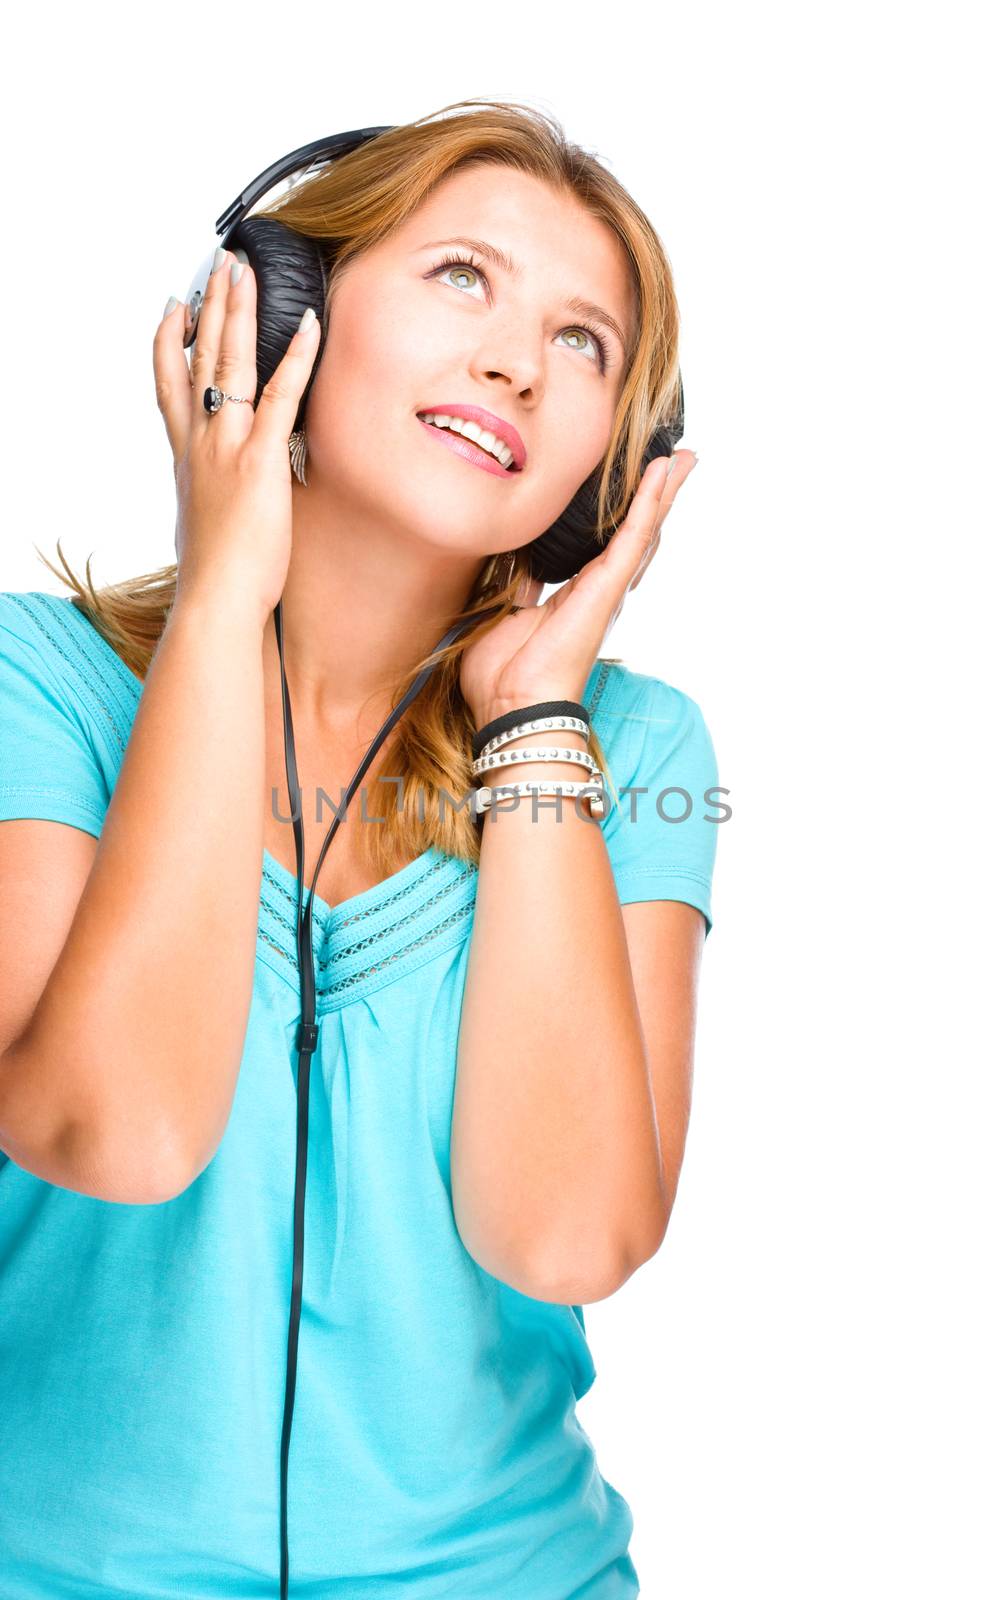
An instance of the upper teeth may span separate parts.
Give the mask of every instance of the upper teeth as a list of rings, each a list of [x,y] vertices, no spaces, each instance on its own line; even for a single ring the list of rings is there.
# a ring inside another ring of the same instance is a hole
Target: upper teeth
[[[506,469],[514,466],[514,455],[507,445],[492,433],[482,429],[476,422],[443,414],[423,413],[422,419],[441,428],[448,428],[470,439],[481,448],[496,457]]]

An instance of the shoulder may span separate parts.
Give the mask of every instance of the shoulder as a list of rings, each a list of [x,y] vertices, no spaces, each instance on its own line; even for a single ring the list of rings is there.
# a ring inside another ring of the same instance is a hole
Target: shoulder
[[[46,598],[33,592],[0,591],[0,658],[7,672],[45,677],[49,676],[56,657],[52,639],[44,627],[39,600]]]
[[[80,641],[80,617],[66,615],[69,610],[75,611],[68,599],[37,591],[0,591],[0,668],[6,693],[36,693],[56,705],[77,708],[85,700],[90,673]]]
[[[56,701],[77,708],[86,702],[93,674],[81,637],[82,616],[67,597],[54,596],[41,591],[0,591],[0,667],[7,682],[32,683]]]
[[[602,824],[620,903],[654,900],[680,900],[696,906],[705,918],[706,935],[712,924],[710,895],[719,817],[713,815],[718,778],[714,748],[700,705],[690,694],[659,677],[638,672],[617,661],[600,663],[596,678],[597,702],[591,701],[592,726],[603,748],[606,786],[613,801]]]
[[[17,646],[32,653],[38,660],[53,661],[63,659],[71,662],[79,647],[76,643],[80,614],[69,597],[54,596],[42,591],[0,591],[0,637],[9,650]]]
[[[30,592],[24,593],[13,591],[0,591],[0,627],[5,633],[28,643],[37,631],[34,616],[36,595]]]
[[[81,663],[75,664],[65,601],[44,594],[2,591],[0,601],[0,820],[39,819],[67,823],[98,836],[109,800],[109,783],[86,702],[87,678]]]
[[[116,660],[83,611],[70,598],[41,591],[0,591],[0,673],[4,695],[30,699],[41,711],[46,705],[50,713],[70,718],[113,751],[122,753],[134,712],[139,685],[128,681],[130,675]]]
[[[599,660],[590,706],[593,725],[610,759],[627,765],[648,758],[658,762],[683,749],[694,749],[714,758],[711,736],[700,703],[688,693],[660,677],[636,671],[618,660]]]

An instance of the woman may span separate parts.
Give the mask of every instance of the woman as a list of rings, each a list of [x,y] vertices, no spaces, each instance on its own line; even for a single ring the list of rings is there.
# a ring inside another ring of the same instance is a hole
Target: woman
[[[696,458],[686,449],[640,473],[647,438],[676,402],[678,318],[666,255],[644,214],[609,173],[530,107],[466,101],[382,136],[294,190],[268,215],[337,247],[322,350],[292,468],[287,440],[318,349],[317,321],[299,329],[258,404],[203,409],[204,386],[255,395],[256,288],[250,267],[219,251],[187,372],[183,314],[172,299],[154,339],[154,378],[177,473],[177,566],[97,593],[70,575],[80,604],[39,593],[0,596],[3,715],[0,1133],[0,1520],[5,1600],[273,1596],[291,1254],[299,988],[293,917],[297,894],[273,609],[282,608],[309,881],[335,805],[377,729],[450,622],[480,611],[399,722],[362,807],[351,806],[322,865],[314,906],[319,1038],[312,1075],[302,1313],[289,1482],[291,1594],[362,1600],[398,1590],[419,1600],[601,1600],[638,1593],[628,1504],[602,1476],[574,1405],[595,1378],[581,1306],[611,1294],[660,1247],[674,1200],[688,1119],[696,973],[710,919],[715,755],[694,700],[597,653]],[[509,711],[565,699],[587,708],[590,732],[519,735],[516,779],[577,780],[576,750],[611,768],[616,800],[598,826],[590,804],[496,806],[478,822],[454,802],[473,788],[472,735]],[[623,460],[626,515],[599,555],[545,601],[528,550],[599,464]],[[488,454],[438,422],[469,405],[496,419]]]

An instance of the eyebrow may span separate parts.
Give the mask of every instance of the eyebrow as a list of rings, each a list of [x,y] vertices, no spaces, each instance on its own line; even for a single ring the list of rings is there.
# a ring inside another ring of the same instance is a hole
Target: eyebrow
[[[438,248],[449,245],[460,245],[475,251],[513,277],[520,277],[520,269],[508,253],[486,241],[465,236],[457,236],[452,238],[426,242],[418,247],[418,251],[433,248]],[[563,302],[568,309],[602,323],[614,334],[625,354],[629,354],[628,343],[618,323],[604,308],[579,296],[575,296]]]

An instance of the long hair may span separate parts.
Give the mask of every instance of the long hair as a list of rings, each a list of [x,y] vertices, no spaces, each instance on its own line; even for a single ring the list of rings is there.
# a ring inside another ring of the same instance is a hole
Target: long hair
[[[645,450],[654,430],[672,420],[679,398],[678,312],[669,258],[649,219],[614,176],[593,155],[568,140],[557,119],[521,102],[461,100],[374,138],[292,187],[274,203],[256,211],[313,240],[335,242],[335,258],[324,311],[325,330],[338,276],[350,262],[387,237],[445,179],[471,160],[513,167],[578,200],[618,238],[628,259],[637,310],[636,329],[623,371],[623,385],[599,479],[597,522],[599,540],[608,538],[639,484]],[[370,868],[383,877],[432,846],[463,859],[479,861],[478,827],[464,808],[439,802],[443,791],[455,800],[472,786],[470,743],[474,726],[459,686],[462,653],[512,610],[521,584],[530,576],[529,546],[485,559],[465,605],[452,622],[499,607],[438,655],[436,669],[382,748],[379,761],[366,776],[369,814],[385,816],[381,826],[359,829],[360,850]],[[74,594],[73,600],[139,679],[144,677],[176,596],[177,564],[94,589],[87,558],[85,588],[55,544],[67,577],[35,546],[37,555]],[[391,703],[395,707],[430,656],[422,658],[396,683]],[[592,727],[589,747],[617,800],[600,742]],[[402,782],[380,783],[378,773]]]

